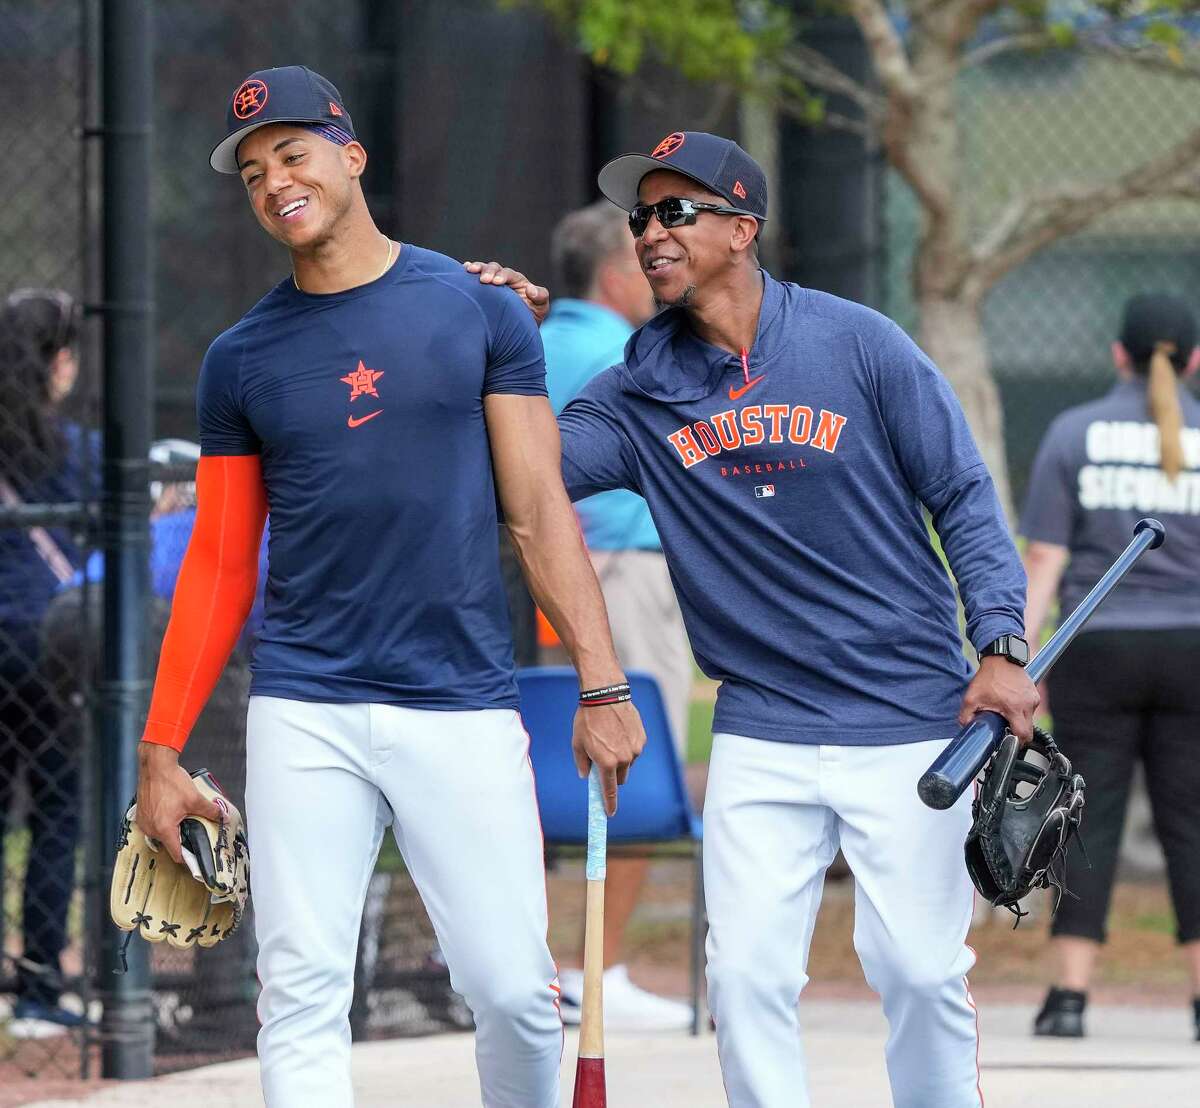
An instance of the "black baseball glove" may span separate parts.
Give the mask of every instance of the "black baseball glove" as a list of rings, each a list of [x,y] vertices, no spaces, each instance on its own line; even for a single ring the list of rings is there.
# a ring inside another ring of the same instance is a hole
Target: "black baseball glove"
[[[1014,734],[1006,732],[983,775],[973,806],[973,823],[965,843],[966,866],[974,884],[988,903],[1009,909],[1017,917],[1014,928],[1025,914],[1018,903],[1035,888],[1055,888],[1060,899],[1065,889],[1065,855],[1069,840],[1079,831],[1084,807],[1084,780],[1072,772],[1069,760],[1059,751],[1051,735],[1035,727],[1033,741],[1023,750]],[[1037,760],[1029,759],[1030,752],[1039,756]]]

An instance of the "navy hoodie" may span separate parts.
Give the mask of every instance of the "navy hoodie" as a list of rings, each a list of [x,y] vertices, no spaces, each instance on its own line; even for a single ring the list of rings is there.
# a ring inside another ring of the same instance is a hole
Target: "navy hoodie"
[[[969,638],[977,649],[1024,626],[1025,576],[991,481],[952,389],[933,364],[894,322],[860,305],[764,275],[764,294],[755,342],[746,360],[702,341],[690,330],[682,309],[665,310],[629,338],[624,361],[596,376],[561,414],[564,481],[573,500],[614,488],[628,488],[646,498],[658,530],[698,664],[720,683],[713,731],[808,744],[883,745],[949,737],[957,728],[955,719],[970,671],[961,649],[954,587],[929,537],[921,506],[929,511],[963,599]]]

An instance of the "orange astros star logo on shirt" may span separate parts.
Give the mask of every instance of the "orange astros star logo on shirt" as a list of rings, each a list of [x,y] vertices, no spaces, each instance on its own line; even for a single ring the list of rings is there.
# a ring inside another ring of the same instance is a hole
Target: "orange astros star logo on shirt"
[[[353,401],[361,395],[368,395],[379,399],[379,394],[375,386],[374,382],[383,376],[383,371],[376,371],[366,368],[361,358],[356,369],[346,376],[341,377],[340,381],[349,385],[352,391],[349,400]]]

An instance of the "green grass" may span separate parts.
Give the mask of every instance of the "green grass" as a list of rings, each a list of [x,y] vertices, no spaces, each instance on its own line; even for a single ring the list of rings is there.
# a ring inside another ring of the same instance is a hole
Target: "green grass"
[[[380,850],[376,867],[376,872],[400,873],[404,872],[406,868],[390,828],[385,834]]]
[[[5,835],[4,852],[4,872],[0,873],[3,889],[3,900],[0,906],[6,926],[4,930],[7,936],[20,934],[22,915],[22,899],[30,845],[30,834],[26,828],[21,827],[10,831]],[[72,943],[82,941],[84,924],[83,888],[77,883],[84,879],[83,850],[81,846],[78,851],[76,872],[77,882],[68,912],[67,930],[69,939]]]
[[[1174,936],[1177,926],[1175,918],[1170,912],[1141,913],[1133,918],[1132,924],[1135,929]]]
[[[705,699],[692,701],[689,706],[688,731],[686,749],[686,759],[688,764],[707,763],[711,754],[712,742],[712,725],[714,710],[714,702]]]
[[[4,873],[0,875],[3,879],[3,902],[2,909],[4,918],[10,928],[15,927],[19,929],[23,880],[27,865],[29,846],[29,832],[22,827],[8,832],[5,838],[5,850]]]

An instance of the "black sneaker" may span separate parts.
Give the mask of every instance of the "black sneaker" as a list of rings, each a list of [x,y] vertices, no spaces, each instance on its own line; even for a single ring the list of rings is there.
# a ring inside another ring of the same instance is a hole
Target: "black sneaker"
[[[1086,992],[1062,989],[1051,987],[1041,1010],[1035,1018],[1033,1031],[1036,1036],[1071,1037],[1081,1037],[1085,1035],[1083,1020],[1083,1015],[1087,1000]]]

